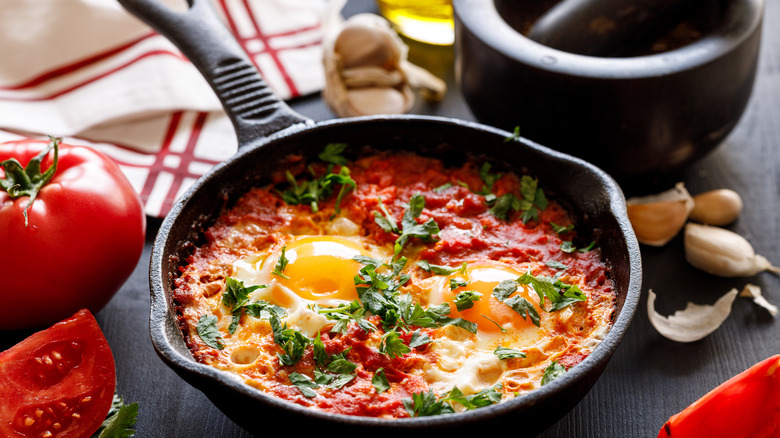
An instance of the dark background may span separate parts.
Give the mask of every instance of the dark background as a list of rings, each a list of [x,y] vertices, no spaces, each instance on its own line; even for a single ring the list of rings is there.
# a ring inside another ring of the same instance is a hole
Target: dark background
[[[670,341],[657,334],[647,318],[647,289],[657,292],[657,310],[665,315],[684,308],[688,301],[709,305],[731,288],[741,289],[748,282],[759,285],[770,302],[780,305],[780,277],[766,272],[750,278],[727,279],[710,276],[685,263],[681,235],[662,248],[642,247],[644,285],[638,311],[624,339],[599,381],[578,406],[539,437],[655,437],[665,420],[725,380],[767,357],[780,353],[780,326],[769,313],[746,298],[736,298],[729,318],[717,331],[701,341],[685,344]],[[718,149],[683,173],[680,178],[692,194],[719,188],[732,188],[742,195],[746,206],[739,220],[730,228],[748,239],[759,254],[780,265],[780,148],[780,30],[773,25],[780,22],[780,3],[767,0],[759,72],[751,102],[738,126]],[[133,275],[107,307],[95,315],[112,348],[117,365],[118,391],[128,402],[140,402],[140,413],[136,428],[138,437],[246,437],[250,436],[221,413],[201,393],[184,382],[157,357],[149,340],[148,319],[149,300],[148,277],[149,250],[161,220],[150,218],[145,251]],[[420,64],[446,80],[450,88],[440,104],[419,104],[412,112],[474,120],[454,81],[452,47],[429,47],[411,43],[410,61]],[[315,121],[334,118],[317,95],[291,101],[292,108]],[[362,10],[375,11],[373,1],[351,1],[345,10],[345,16]],[[0,333],[0,347],[7,347],[22,338],[23,333]],[[307,433],[339,433],[335,431],[297,431]],[[670,188],[659,184],[658,191]]]

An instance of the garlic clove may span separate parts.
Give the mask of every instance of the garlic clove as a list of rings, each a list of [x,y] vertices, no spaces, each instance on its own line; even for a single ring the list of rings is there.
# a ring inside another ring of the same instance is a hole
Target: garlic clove
[[[392,34],[386,31],[381,24],[377,24],[372,15],[365,15],[352,21],[339,33],[334,42],[333,50],[340,55],[342,66],[346,69],[363,66],[377,66],[389,70],[394,69],[400,61],[402,54],[398,41],[394,39]]]
[[[629,198],[626,202],[628,216],[637,238],[640,243],[653,246],[663,246],[676,236],[685,224],[693,207],[693,199],[682,183],[678,183],[674,188],[655,195]]]
[[[650,289],[647,303],[648,316],[651,323],[661,335],[674,341],[684,343],[693,342],[704,338],[716,330],[730,315],[732,304],[738,293],[736,289],[732,289],[717,300],[713,305],[704,305],[688,302],[686,308],[666,317],[658,313],[655,309],[656,294]]]
[[[400,71],[389,71],[381,67],[375,66],[362,66],[342,70],[342,78],[344,85],[348,88],[375,87],[395,87],[403,85],[404,77]]]
[[[716,189],[693,196],[694,206],[690,214],[690,219],[701,223],[718,226],[724,226],[733,223],[741,213],[743,206],[743,202],[741,196],[735,191],[728,189]]]
[[[347,91],[347,97],[348,111],[350,115],[371,114],[401,114],[408,110],[409,101],[403,93],[393,88],[381,87],[373,87],[369,88],[363,88],[351,89]]]
[[[693,266],[711,274],[723,277],[734,277],[751,276],[763,271],[780,272],[778,268],[773,266],[765,257],[756,254],[752,246],[745,238],[727,229],[701,224],[690,223],[685,226],[684,238],[685,258]]]

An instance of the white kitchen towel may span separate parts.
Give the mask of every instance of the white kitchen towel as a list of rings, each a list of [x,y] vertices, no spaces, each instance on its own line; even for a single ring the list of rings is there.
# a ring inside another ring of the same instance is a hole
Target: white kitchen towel
[[[195,180],[214,165],[234,154],[237,146],[233,128],[212,91],[200,74],[170,42],[128,13],[114,0],[4,0],[0,18],[0,141],[61,135],[68,143],[91,145],[116,160],[139,193],[150,216],[164,216],[177,197]],[[210,0],[279,99],[290,99],[319,91],[324,83],[321,58],[321,19],[327,0]],[[177,9],[185,6],[187,0],[157,0]]]

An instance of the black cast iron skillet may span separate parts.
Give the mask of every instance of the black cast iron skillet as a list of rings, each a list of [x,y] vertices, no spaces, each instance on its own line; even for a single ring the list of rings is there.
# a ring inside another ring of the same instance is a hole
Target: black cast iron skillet
[[[239,152],[204,175],[180,198],[162,224],[153,247],[150,265],[151,309],[150,324],[151,338],[158,355],[186,381],[203,392],[218,408],[246,430],[259,435],[269,432],[268,425],[286,425],[302,431],[317,426],[338,426],[338,432],[367,429],[373,433],[416,429],[484,427],[512,424],[513,436],[532,436],[547,428],[579,403],[599,377],[629,325],[640,294],[641,270],[639,249],[625,211],[623,192],[609,176],[592,165],[522,139],[506,143],[508,132],[481,125],[453,119],[413,116],[384,116],[344,119],[315,123],[296,113],[272,94],[238,44],[216,16],[207,0],[189,0],[189,9],[173,11],[153,0],[119,0],[123,6],[174,42],[204,75],[222,102],[234,124],[239,142]],[[202,233],[222,211],[253,186],[265,184],[282,159],[293,152],[313,157],[329,142],[346,142],[355,151],[363,148],[411,150],[440,157],[453,164],[471,155],[485,156],[499,169],[526,171],[538,178],[547,195],[567,203],[581,230],[591,230],[609,266],[620,295],[613,328],[598,348],[588,357],[562,377],[536,391],[501,404],[458,414],[393,421],[331,414],[312,410],[273,398],[212,367],[193,361],[180,331],[171,298],[172,282],[185,258],[202,239]]]

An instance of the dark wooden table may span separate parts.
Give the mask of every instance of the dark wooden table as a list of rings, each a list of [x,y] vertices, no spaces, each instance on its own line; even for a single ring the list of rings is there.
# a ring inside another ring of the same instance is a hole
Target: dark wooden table
[[[639,308],[627,334],[604,373],[592,390],[576,408],[540,436],[545,437],[654,437],[667,418],[679,411],[720,383],[764,358],[780,352],[780,324],[763,309],[743,297],[735,301],[731,315],[718,330],[703,340],[688,344],[675,343],[659,336],[647,318],[647,289],[653,289],[658,294],[657,305],[659,312],[667,314],[683,308],[688,301],[704,304],[711,303],[732,287],[740,289],[748,282],[759,285],[770,302],[780,304],[780,278],[766,272],[750,278],[726,279],[710,276],[694,269],[684,261],[682,240],[680,236],[662,248],[642,247],[644,282]],[[780,44],[780,3],[767,1],[759,74],[750,105],[738,126],[719,148],[684,173],[681,178],[692,193],[719,188],[732,188],[743,196],[746,206],[741,217],[731,228],[751,241],[757,252],[780,265]],[[157,357],[149,339],[148,322],[149,295],[147,274],[150,247],[161,220],[150,219],[145,251],[133,275],[107,307],[96,316],[112,348],[117,364],[118,390],[128,402],[139,401],[140,411],[137,427],[137,437],[214,437],[237,438],[250,436],[219,411],[201,393],[184,382]],[[411,58],[447,80],[450,87],[444,101],[436,105],[420,104],[414,112],[474,120],[454,81],[452,49],[412,45]],[[317,95],[290,102],[297,111],[315,120],[334,118]],[[7,347],[19,339],[17,333],[0,333],[0,346]],[[356,9],[369,7],[370,2],[350,2],[346,13],[354,13]],[[262,421],[262,412],[258,412],[258,421]],[[659,185],[659,191],[669,187]]]

